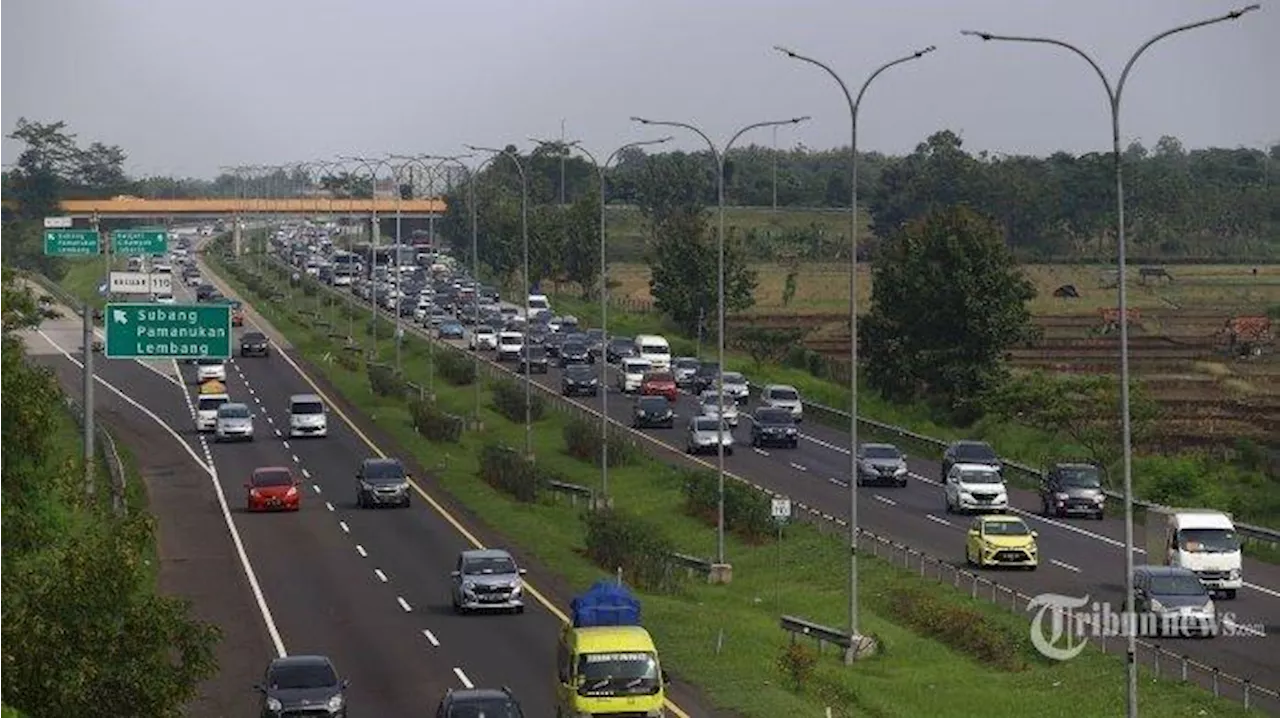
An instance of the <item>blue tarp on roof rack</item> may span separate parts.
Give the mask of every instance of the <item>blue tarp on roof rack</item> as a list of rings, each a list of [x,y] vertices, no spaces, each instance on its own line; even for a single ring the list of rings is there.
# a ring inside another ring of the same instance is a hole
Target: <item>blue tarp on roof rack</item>
[[[639,602],[624,586],[614,582],[602,580],[595,583],[583,594],[573,599],[570,604],[572,625],[576,628],[599,626],[641,626],[641,607]]]

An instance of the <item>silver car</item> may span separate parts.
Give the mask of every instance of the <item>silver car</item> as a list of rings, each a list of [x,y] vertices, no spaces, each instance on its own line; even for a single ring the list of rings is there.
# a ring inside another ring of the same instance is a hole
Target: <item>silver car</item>
[[[701,363],[697,358],[689,357],[678,357],[672,363],[672,371],[675,377],[676,382],[679,387],[687,387],[691,385],[694,377]]]
[[[253,416],[248,406],[242,403],[233,403],[227,402],[218,407],[214,429],[216,442],[239,440],[253,441],[254,435]]]
[[[707,390],[702,393],[699,399],[701,415],[713,418],[720,416],[719,396],[715,390]],[[724,405],[723,418],[730,427],[737,427],[740,422],[739,408],[734,397],[726,390],[724,398]]]
[[[722,374],[722,380],[724,383],[724,392],[727,397],[732,396],[738,403],[745,403],[749,398],[749,383],[743,374],[737,372],[726,372]]]
[[[790,411],[795,421],[799,422],[803,420],[803,406],[800,394],[795,387],[787,385],[770,384],[762,390],[760,398],[763,405]]]
[[[456,568],[453,572],[452,603],[455,612],[460,613],[482,610],[502,610],[524,613],[523,577],[527,570],[519,567],[508,551],[497,549],[483,549],[462,551],[457,560]]]
[[[687,432],[686,453],[695,454],[706,452],[717,452],[717,448],[722,442],[725,455],[733,455],[734,438],[731,427],[714,417],[698,416],[690,421]]]
[[[857,482],[858,486],[874,484],[890,485],[904,488],[907,484],[909,474],[905,455],[893,444],[866,443],[861,445],[858,452],[858,469]]]

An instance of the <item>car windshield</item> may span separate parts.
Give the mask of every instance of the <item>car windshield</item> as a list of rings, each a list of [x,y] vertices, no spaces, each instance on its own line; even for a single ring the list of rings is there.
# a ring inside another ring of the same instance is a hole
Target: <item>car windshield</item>
[[[962,461],[993,461],[998,458],[993,449],[986,444],[974,443],[967,444],[958,444],[955,449],[955,456]]]
[[[864,457],[872,459],[897,459],[901,458],[901,454],[895,447],[883,446],[869,446],[864,448]]]
[[[713,392],[703,395],[701,400],[703,407],[714,410],[718,410],[719,406],[719,395]],[[724,406],[727,413],[736,410],[736,404],[732,398],[726,396]]]
[[[1100,480],[1098,470],[1093,467],[1071,467],[1059,469],[1059,475],[1063,486],[1079,488],[1096,488],[1100,486]]]
[[[1207,591],[1199,578],[1193,575],[1182,574],[1178,575],[1152,576],[1150,593],[1157,596],[1194,596],[1205,595]]]
[[[578,342],[573,342],[565,341],[562,348],[562,352],[566,354],[579,354],[586,353],[587,349],[586,345]]]
[[[198,405],[198,411],[215,411],[222,405],[228,402],[227,397],[206,397],[199,398]]]
[[[572,365],[565,368],[564,372],[565,376],[572,378],[576,380],[594,378],[596,370],[588,365]]]
[[[640,346],[640,351],[642,354],[653,355],[668,355],[670,352],[669,347],[663,344],[655,344],[644,344]]]
[[[288,471],[284,470],[266,470],[253,473],[253,486],[262,487],[288,486],[293,484],[292,477]]]
[[[756,413],[755,420],[760,423],[773,425],[784,424],[792,424],[794,420],[790,412],[783,410],[761,410]]]
[[[782,389],[774,388],[771,393],[771,397],[773,400],[784,401],[794,401],[799,399],[799,395],[797,391],[793,389]]]
[[[1206,528],[1202,529],[1183,529],[1178,532],[1179,543],[1181,550],[1198,553],[1230,553],[1240,549],[1239,538],[1233,530],[1227,529]]]
[[[580,690],[583,694],[606,693],[650,693],[657,690],[659,683],[659,670],[655,655],[647,652],[631,653],[589,653],[579,657],[578,674],[582,681]]]
[[[730,372],[723,375],[723,380],[726,385],[739,385],[747,383],[745,377],[739,373]]]
[[[516,565],[510,557],[482,557],[466,559],[462,572],[466,575],[510,574],[516,572]]]
[[[666,383],[674,382],[674,377],[672,374],[663,372],[649,373],[644,379],[648,382]]]
[[[369,462],[365,464],[363,474],[364,478],[374,480],[402,480],[405,476],[405,472],[403,466],[397,461],[380,461]]]
[[[651,365],[646,362],[626,362],[624,365],[624,369],[626,373],[635,374],[642,374],[648,371]]]
[[[993,471],[964,471],[960,473],[960,482],[966,484],[998,484],[1002,482],[999,474]]]
[[[617,337],[610,342],[610,346],[616,349],[623,348],[621,349],[630,348],[632,345],[634,340],[629,337]]]
[[[987,521],[985,524],[985,532],[987,535],[1010,536],[1026,536],[1030,534],[1028,527],[1022,521]]]
[[[695,420],[694,426],[696,431],[718,431],[723,424],[714,418],[699,418]]]
[[[494,330],[490,327],[486,326],[478,326],[474,331],[475,334],[480,335],[490,335],[494,334]]]
[[[677,359],[674,364],[675,368],[683,370],[695,370],[700,366],[700,362],[696,359],[689,359]]]
[[[646,411],[664,411],[669,408],[669,404],[666,398],[659,396],[641,398],[638,402],[639,408]]]
[[[240,404],[225,404],[218,408],[218,418],[245,419],[250,417],[250,412],[247,406]]]
[[[253,332],[243,334],[242,338],[242,342],[247,343],[256,343],[265,342],[266,338],[264,334]]]
[[[271,672],[269,680],[270,687],[274,689],[312,689],[336,686],[338,682],[337,677],[331,665],[317,664],[287,664],[274,667]]]
[[[590,329],[585,333],[589,339],[594,342],[598,342],[604,340],[604,331],[600,329]]]
[[[198,359],[196,363],[199,366],[216,366],[220,367],[224,364],[222,360],[214,359]]]
[[[513,702],[504,698],[482,698],[478,699],[468,699],[464,702],[453,703],[450,707],[446,718],[524,718],[520,708]]]
[[[294,402],[291,408],[291,413],[297,415],[320,414],[324,413],[324,408],[322,402]]]

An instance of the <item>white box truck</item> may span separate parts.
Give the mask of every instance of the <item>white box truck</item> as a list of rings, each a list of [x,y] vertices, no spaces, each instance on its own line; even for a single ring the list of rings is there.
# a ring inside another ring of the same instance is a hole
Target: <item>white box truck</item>
[[[1182,567],[1193,571],[1210,591],[1217,592],[1229,599],[1234,599],[1243,582],[1241,545],[1230,515],[1220,511],[1205,509],[1182,509],[1162,507],[1146,508],[1147,559],[1150,564]]]

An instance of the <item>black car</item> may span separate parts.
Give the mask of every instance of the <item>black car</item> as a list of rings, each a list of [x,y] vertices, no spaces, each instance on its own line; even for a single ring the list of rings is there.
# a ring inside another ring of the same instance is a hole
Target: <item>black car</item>
[[[1042,513],[1046,516],[1086,515],[1100,520],[1104,518],[1106,498],[1102,488],[1100,472],[1097,466],[1085,463],[1058,463],[1047,471],[1041,484]]]
[[[594,361],[587,344],[582,342],[573,342],[567,341],[561,346],[559,361],[560,365],[566,367],[575,364],[589,364]]]
[[[571,396],[581,394],[586,394],[592,396],[599,396],[599,377],[597,371],[589,365],[581,364],[574,364],[565,368],[561,375],[561,393],[565,396]]]
[[[436,718],[524,718],[519,704],[509,688],[499,689],[472,688],[468,689],[449,689],[437,708]]]
[[[546,348],[544,346],[536,344],[526,344],[521,353],[519,368],[519,372],[541,373],[546,374],[549,370],[549,360]]]
[[[207,302],[217,291],[213,285],[209,284],[201,284],[196,289],[195,295],[197,302]]]
[[[633,337],[616,337],[610,340],[606,346],[605,354],[607,362],[612,363],[620,362],[624,358],[635,356],[634,341]]]
[[[940,480],[944,483],[953,465],[960,463],[975,464],[991,466],[1003,475],[1003,467],[1002,462],[992,447],[987,442],[968,440],[961,440],[953,443],[947,448],[941,462],[941,469]]]
[[[696,396],[701,395],[705,391],[715,387],[716,378],[720,371],[719,363],[714,362],[702,362],[694,374],[691,381],[692,390],[690,391]]]
[[[260,356],[265,357],[269,356],[270,350],[269,342],[266,336],[259,332],[247,332],[241,335],[240,354],[243,357],[254,356]]]
[[[393,458],[367,458],[361,462],[356,475],[356,503],[358,508],[369,508],[389,505],[407,507],[411,504],[411,489],[408,482],[409,476],[401,462]]]
[[[606,335],[603,329],[595,328],[586,330],[588,348],[593,357],[599,358],[603,355],[606,339]]]
[[[794,418],[790,411],[786,409],[767,407],[757,408],[752,416],[751,427],[751,445],[756,448],[770,445],[781,446],[794,449],[798,447],[798,432]]]
[[[670,402],[663,396],[652,395],[639,397],[634,403],[632,424],[633,428],[673,428],[675,415]]]
[[[317,655],[294,655],[273,659],[266,670],[263,681],[253,687],[262,694],[260,714],[261,718],[276,718],[293,715],[322,715],[338,718],[348,717],[346,695],[349,681],[341,679],[330,658]]]
[[[561,348],[565,342],[565,335],[557,333],[551,333],[546,338],[543,344],[547,349],[549,356],[556,359],[559,358]]]

